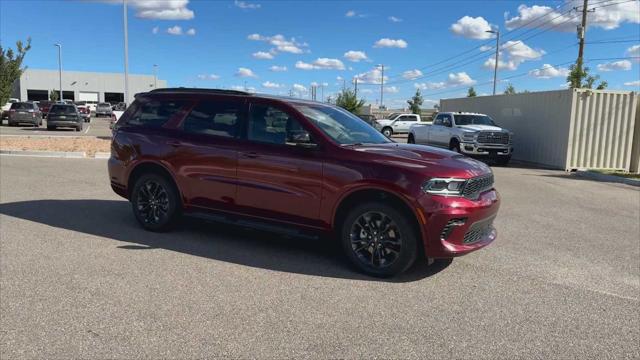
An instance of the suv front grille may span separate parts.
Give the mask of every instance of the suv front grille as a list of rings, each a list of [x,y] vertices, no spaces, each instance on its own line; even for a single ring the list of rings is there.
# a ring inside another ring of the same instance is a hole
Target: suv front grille
[[[471,225],[468,230],[465,234],[463,240],[463,244],[470,244],[481,240],[488,235],[494,230],[493,223],[494,218],[495,220],[495,214],[494,216],[477,222]]]
[[[474,200],[478,198],[480,194],[493,188],[494,180],[493,174],[486,175],[470,179],[469,179],[464,187],[462,194],[465,197]]]
[[[503,145],[509,144],[509,133],[505,132],[498,132],[484,131],[479,133],[477,139],[478,143],[489,144],[505,144]]]

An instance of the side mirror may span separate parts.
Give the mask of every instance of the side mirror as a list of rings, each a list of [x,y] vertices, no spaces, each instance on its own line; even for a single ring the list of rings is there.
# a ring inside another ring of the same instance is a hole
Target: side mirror
[[[297,131],[290,134],[290,138],[288,139],[287,144],[292,145],[299,147],[306,148],[316,148],[317,144],[312,141],[310,135],[307,131],[301,130],[302,131]]]

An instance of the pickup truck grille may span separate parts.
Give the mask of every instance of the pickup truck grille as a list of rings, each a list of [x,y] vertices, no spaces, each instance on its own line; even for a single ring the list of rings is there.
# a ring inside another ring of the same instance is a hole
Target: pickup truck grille
[[[480,194],[493,188],[494,180],[493,173],[488,175],[482,176],[474,178],[468,180],[463,190],[462,195],[467,198],[474,200],[478,199]]]
[[[489,144],[505,144],[503,145],[509,144],[509,133],[505,132],[496,132],[484,131],[479,133],[477,139],[478,143]]]

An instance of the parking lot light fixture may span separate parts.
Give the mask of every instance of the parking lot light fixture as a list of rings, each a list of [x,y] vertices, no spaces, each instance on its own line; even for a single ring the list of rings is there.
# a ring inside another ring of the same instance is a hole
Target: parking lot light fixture
[[[61,49],[62,45],[58,43],[54,44],[58,49],[58,55],[59,75],[59,98],[58,100],[62,102],[63,100],[62,78],[62,74],[61,55]]]

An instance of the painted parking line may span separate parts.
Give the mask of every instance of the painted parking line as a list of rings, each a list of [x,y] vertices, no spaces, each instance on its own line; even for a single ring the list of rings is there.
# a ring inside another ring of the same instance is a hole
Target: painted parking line
[[[84,134],[87,134],[89,130],[91,127],[91,126],[90,124],[84,132]]]

